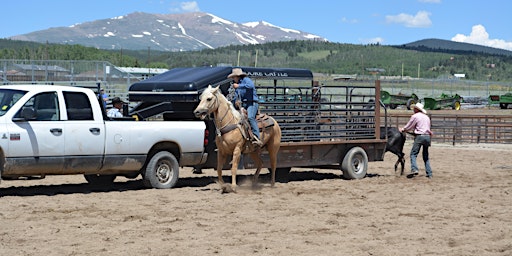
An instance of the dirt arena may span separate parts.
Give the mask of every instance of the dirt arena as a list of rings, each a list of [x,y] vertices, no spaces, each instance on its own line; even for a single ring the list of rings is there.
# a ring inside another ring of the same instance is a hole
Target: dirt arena
[[[268,172],[263,172],[261,189],[252,190],[249,181],[253,170],[240,171],[238,193],[220,194],[214,170],[205,170],[204,174],[192,174],[190,169],[182,169],[177,188],[166,190],[144,189],[139,180],[117,179],[114,187],[107,189],[91,189],[82,176],[52,176],[42,180],[4,181],[0,184],[0,255],[427,255],[512,255],[512,145],[454,145],[434,144],[431,150],[431,162],[434,172],[434,180],[428,180],[422,175],[412,179],[395,175],[393,167],[396,156],[387,153],[384,162],[370,162],[368,177],[360,180],[343,180],[340,170],[292,169],[289,183],[276,183],[275,188],[270,188]],[[405,150],[408,156],[411,145],[408,140]],[[225,178],[229,181],[229,173],[225,171]]]

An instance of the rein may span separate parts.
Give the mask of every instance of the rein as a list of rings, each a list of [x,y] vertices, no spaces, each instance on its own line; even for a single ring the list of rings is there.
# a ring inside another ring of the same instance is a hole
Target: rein
[[[234,114],[231,115],[231,119],[228,121],[223,125],[222,124],[223,121],[231,110],[231,109],[227,103],[227,108],[223,116],[219,119],[215,118],[216,133],[219,137],[226,133],[230,132],[238,127],[238,124],[232,123],[231,123],[235,118]],[[214,95],[216,99],[217,109],[216,113],[219,113],[220,102],[218,98],[218,95]],[[218,115],[214,113],[215,117],[216,116]]]

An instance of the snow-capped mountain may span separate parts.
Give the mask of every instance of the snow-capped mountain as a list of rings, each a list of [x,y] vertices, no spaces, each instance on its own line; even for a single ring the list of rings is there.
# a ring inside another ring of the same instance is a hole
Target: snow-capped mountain
[[[327,41],[325,38],[306,32],[276,26],[264,21],[244,23],[238,23],[226,20],[211,14],[199,12],[180,14],[153,14],[138,12],[123,16],[77,24],[69,27],[63,27],[51,28],[11,37],[10,39],[46,43],[78,44],[103,49],[127,49],[134,50],[147,49],[167,51],[187,51],[241,44],[257,44],[276,41],[303,40],[316,40]]]

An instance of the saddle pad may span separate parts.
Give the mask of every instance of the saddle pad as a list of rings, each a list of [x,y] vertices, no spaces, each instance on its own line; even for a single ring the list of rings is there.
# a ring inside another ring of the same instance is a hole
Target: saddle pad
[[[274,123],[272,119],[268,115],[264,114],[258,114],[256,117],[257,122],[258,124],[258,128],[260,129],[270,127],[274,125]]]

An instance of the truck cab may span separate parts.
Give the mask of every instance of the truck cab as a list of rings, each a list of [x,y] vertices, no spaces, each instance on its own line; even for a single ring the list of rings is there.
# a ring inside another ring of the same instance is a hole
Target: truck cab
[[[0,134],[0,173],[2,178],[17,178],[21,177],[69,174],[84,174],[88,182],[101,181],[113,181],[116,176],[135,177],[141,173],[148,187],[166,188],[174,186],[178,178],[178,166],[191,166],[202,163],[207,159],[204,150],[205,123],[198,121],[169,122],[163,121],[141,121],[111,120],[107,118],[95,92],[86,88],[67,86],[41,85],[8,85],[0,87],[0,124],[2,128]],[[165,171],[154,170],[161,167],[159,163],[167,163]]]

